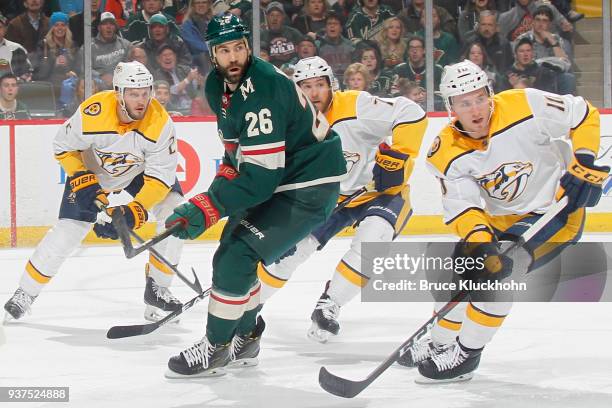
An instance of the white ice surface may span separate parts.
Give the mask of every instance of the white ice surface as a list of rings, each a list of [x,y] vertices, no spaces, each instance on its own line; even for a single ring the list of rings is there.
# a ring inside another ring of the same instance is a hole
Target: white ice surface
[[[0,347],[0,386],[70,386],[70,403],[0,404],[4,407],[164,407],[185,408],[208,407],[315,408],[382,407],[386,408],[533,407],[612,407],[612,303],[584,304],[517,304],[490,345],[485,349],[479,370],[472,382],[440,386],[415,385],[416,371],[394,366],[355,399],[348,400],[332,396],[321,389],[317,382],[319,368],[323,365],[334,373],[353,379],[362,379],[431,315],[431,305],[424,303],[360,303],[357,299],[341,310],[341,334],[326,345],[312,343],[305,336],[311,311],[334,267],[348,246],[349,240],[338,239],[331,242],[323,253],[315,254],[264,308],[263,315],[267,323],[259,366],[237,371],[217,379],[169,380],[163,376],[168,359],[203,336],[207,300],[186,312],[178,325],[168,325],[149,335],[119,340],[108,340],[105,335],[109,327],[119,324],[142,323],[143,266],[145,255],[126,261],[119,247],[89,247],[78,250],[35,302],[32,315],[5,327],[6,344]],[[4,303],[13,292],[32,249],[0,250],[0,303]],[[194,266],[203,284],[210,282],[210,267],[215,244],[193,244],[185,246],[181,270]],[[176,279],[173,292],[185,302],[194,294]]]

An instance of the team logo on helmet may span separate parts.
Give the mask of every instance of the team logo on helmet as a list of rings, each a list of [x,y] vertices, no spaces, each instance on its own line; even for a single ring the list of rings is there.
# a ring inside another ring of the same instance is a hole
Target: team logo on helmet
[[[137,156],[131,153],[120,153],[106,152],[95,149],[94,150],[101,168],[105,170],[109,174],[114,177],[120,176],[128,172],[132,169],[144,163],[144,159]]]
[[[491,197],[502,201],[511,202],[521,195],[525,189],[528,182],[529,177],[533,171],[533,167],[532,163],[515,162],[502,164],[494,171],[481,177],[477,178],[478,183],[487,193]]]
[[[91,116],[96,116],[100,114],[101,110],[101,104],[98,102],[94,102],[86,107],[83,111],[83,113],[84,113]]]

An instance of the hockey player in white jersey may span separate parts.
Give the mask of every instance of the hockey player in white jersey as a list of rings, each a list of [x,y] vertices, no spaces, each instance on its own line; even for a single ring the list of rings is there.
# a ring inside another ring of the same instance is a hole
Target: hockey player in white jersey
[[[412,171],[427,125],[426,114],[419,106],[406,98],[381,98],[359,91],[339,91],[335,89],[336,80],[329,65],[321,57],[309,57],[296,63],[293,79],[319,110],[324,113],[331,126],[340,136],[347,165],[348,177],[340,186],[341,201],[373,181],[374,190],[361,196],[336,213],[323,225],[316,229],[296,246],[295,251],[272,265],[260,265],[258,273],[262,285],[261,302],[265,301],[284,285],[296,268],[317,250],[322,249],[331,238],[347,226],[357,226],[355,236],[347,253],[342,257],[316,305],[311,317],[312,324],[307,333],[308,337],[319,342],[326,342],[331,335],[337,335],[339,331],[338,319],[340,308],[358,294],[370,278],[361,273],[361,242],[390,242],[398,235],[407,222],[412,212],[410,204],[408,179]]]
[[[609,168],[594,164],[600,141],[599,112],[582,97],[553,94],[533,89],[509,90],[493,96],[485,72],[468,60],[446,67],[439,88],[449,114],[453,113],[457,116],[433,141],[427,159],[428,168],[441,184],[444,219],[461,241],[458,248],[470,250],[469,256],[486,258],[484,265],[489,279],[496,279],[512,272],[513,260],[505,255],[500,255],[498,241],[515,240],[548,210],[549,206],[564,195],[568,197],[568,205],[524,247],[532,260],[528,270],[533,271],[557,256],[565,247],[581,238],[585,218],[585,207],[592,207],[598,203]],[[416,382],[449,382],[470,380],[479,364],[482,350],[502,324],[511,307],[511,302],[481,302],[473,299],[456,307],[443,318],[437,320],[430,336],[417,343],[400,359],[400,365],[417,366],[422,377]],[[443,305],[437,303],[436,311]]]
[[[57,273],[61,265],[85,237],[95,222],[94,231],[101,238],[117,238],[117,233],[111,223],[96,223],[98,212],[109,204],[108,194],[126,190],[134,199],[126,205],[108,208],[107,212],[122,211],[130,228],[136,229],[144,225],[151,212],[160,222],[158,228],[163,229],[165,218],[183,201],[181,189],[176,178],[177,144],[173,123],[165,110],[152,96],[153,77],[144,65],[136,62],[118,64],[114,71],[113,82],[114,90],[97,93],[84,101],[74,115],[59,128],[53,144],[55,156],[68,176],[59,212],[59,220],[39,244],[26,265],[17,291],[5,305],[7,319],[19,319],[30,310],[32,304],[41,291]],[[156,320],[182,306],[180,302],[168,289],[173,276],[172,270],[151,254],[146,268],[145,319]],[[157,250],[173,264],[178,264],[183,242],[172,237],[157,245]]]

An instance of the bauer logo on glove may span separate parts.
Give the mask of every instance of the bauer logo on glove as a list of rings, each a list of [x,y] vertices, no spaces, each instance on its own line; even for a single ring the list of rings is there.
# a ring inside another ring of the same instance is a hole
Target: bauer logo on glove
[[[373,169],[373,178],[376,191],[382,192],[388,189],[402,185],[406,183],[407,175],[407,168],[406,163],[409,159],[409,155],[392,149],[383,147],[381,146],[376,156],[376,162]]]

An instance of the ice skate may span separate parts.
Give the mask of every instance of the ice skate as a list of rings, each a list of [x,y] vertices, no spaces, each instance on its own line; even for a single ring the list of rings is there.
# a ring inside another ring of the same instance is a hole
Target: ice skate
[[[144,296],[145,307],[144,318],[149,321],[155,322],[162,319],[171,313],[182,308],[182,303],[171,293],[169,289],[158,285],[152,277],[146,277],[146,286]],[[172,323],[178,323],[179,319],[174,319]]]
[[[429,334],[417,340],[409,347],[401,351],[401,354],[397,361],[398,364],[407,367],[415,367],[420,363],[438,353],[440,353],[444,350],[445,346],[439,343],[434,342]]]
[[[441,351],[436,353],[430,358],[425,360],[417,366],[422,377],[416,379],[415,382],[422,384],[447,383],[467,381],[473,378],[475,370],[478,368],[482,349],[469,349],[463,346],[458,341]]]
[[[228,365],[228,368],[233,368],[253,366],[258,364],[258,356],[260,349],[261,336],[265,328],[265,323],[262,317],[258,316],[256,325],[252,332],[248,335],[241,336],[237,335],[234,336],[231,343],[230,352],[231,361]]]
[[[179,355],[171,357],[168,363],[168,370],[165,375],[166,378],[196,378],[221,376],[226,374],[225,369],[230,360],[230,344],[222,345],[212,345],[205,336],[201,341],[181,352]]]
[[[322,343],[326,343],[330,337],[338,334],[340,327],[337,321],[341,307],[336,303],[324,292],[321,296],[311,316],[312,324],[307,333],[307,337],[315,341]]]
[[[24,291],[19,287],[15,292],[13,296],[5,303],[4,308],[6,312],[4,319],[4,324],[12,320],[17,320],[23,317],[26,312],[31,314],[31,306],[37,296],[31,296]]]

